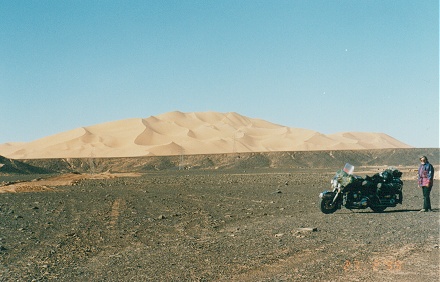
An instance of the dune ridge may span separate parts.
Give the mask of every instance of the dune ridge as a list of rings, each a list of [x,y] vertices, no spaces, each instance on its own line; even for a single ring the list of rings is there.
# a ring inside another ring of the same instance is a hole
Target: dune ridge
[[[234,112],[225,113],[213,112],[196,112],[186,113],[176,111],[146,118],[133,118],[78,128],[46,137],[27,143],[10,143],[0,144],[0,155],[13,159],[61,158],[119,157],[156,156],[190,154],[214,154],[250,152],[289,151],[340,150],[399,148],[412,148],[384,133],[352,132],[345,132],[326,135],[319,132],[307,129],[287,127],[259,119],[246,117]]]

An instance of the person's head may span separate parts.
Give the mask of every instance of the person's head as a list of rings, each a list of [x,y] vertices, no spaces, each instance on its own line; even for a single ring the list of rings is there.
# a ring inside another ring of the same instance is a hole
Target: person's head
[[[420,159],[421,163],[427,163],[428,161],[427,157],[425,156],[421,156]]]

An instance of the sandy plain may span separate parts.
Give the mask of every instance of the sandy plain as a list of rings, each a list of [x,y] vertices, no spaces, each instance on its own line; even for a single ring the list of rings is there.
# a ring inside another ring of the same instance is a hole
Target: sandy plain
[[[2,187],[22,185],[21,189],[0,194],[0,281],[413,281],[439,281],[439,193],[438,180],[432,194],[434,212],[419,213],[423,198],[416,186],[411,169],[404,169],[404,203],[394,208],[389,208],[383,213],[374,213],[370,210],[339,210],[333,215],[323,215],[318,208],[318,194],[329,187],[329,182],[335,172],[332,168],[319,170],[282,168],[243,168],[224,170],[173,170],[127,174],[66,174],[50,176],[46,175],[9,175]]]

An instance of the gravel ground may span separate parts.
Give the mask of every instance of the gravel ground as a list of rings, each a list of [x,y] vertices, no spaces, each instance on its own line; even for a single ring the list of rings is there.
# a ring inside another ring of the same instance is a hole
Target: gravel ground
[[[0,281],[413,281],[439,281],[439,193],[438,180],[432,192],[433,213],[419,213],[423,197],[414,180],[404,180],[404,204],[376,214],[369,210],[340,210],[330,215],[321,214],[318,205],[318,194],[328,188],[334,172],[307,173],[303,171],[268,170],[238,171],[182,171],[147,173],[138,176],[101,179],[86,179],[74,181],[71,185],[55,186],[45,185],[45,189],[35,192],[0,194]]]

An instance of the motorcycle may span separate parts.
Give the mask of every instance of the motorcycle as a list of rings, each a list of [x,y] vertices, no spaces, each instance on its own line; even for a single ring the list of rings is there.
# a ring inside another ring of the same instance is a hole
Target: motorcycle
[[[389,168],[372,176],[367,176],[363,178],[359,176],[353,175],[354,168],[351,164],[347,163],[344,168],[338,171],[331,181],[332,191],[327,190],[319,194],[320,202],[320,208],[323,213],[330,214],[344,206],[348,209],[363,209],[370,208],[375,212],[382,212],[389,207],[394,207],[403,202],[403,195],[402,193],[403,183],[401,179],[402,173],[395,168]]]

